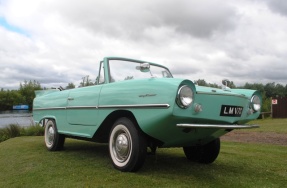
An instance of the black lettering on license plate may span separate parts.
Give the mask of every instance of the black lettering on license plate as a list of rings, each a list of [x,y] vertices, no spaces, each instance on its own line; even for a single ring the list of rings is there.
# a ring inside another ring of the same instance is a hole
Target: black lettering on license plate
[[[224,116],[237,117],[241,117],[242,111],[243,111],[243,107],[239,106],[238,106],[222,105],[221,108],[220,116]]]

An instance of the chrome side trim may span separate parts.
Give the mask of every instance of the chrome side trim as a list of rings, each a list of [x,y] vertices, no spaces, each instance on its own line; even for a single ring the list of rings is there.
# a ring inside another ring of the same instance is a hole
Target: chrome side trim
[[[37,108],[33,109],[34,111],[43,110],[64,110],[83,109],[103,109],[120,108],[168,108],[171,106],[168,104],[143,104],[141,105],[110,105],[92,106],[75,106],[59,107],[41,108]]]
[[[64,110],[67,108],[65,107],[50,107],[48,108],[34,108],[33,111],[44,110]]]
[[[98,106],[67,106],[66,109],[98,109]]]
[[[228,129],[246,129],[255,128],[259,128],[259,125],[224,125],[216,124],[218,125],[212,124],[177,124],[176,126],[180,128],[211,128]]]
[[[99,109],[103,108],[101,109],[116,108],[168,108],[171,106],[168,104],[144,104],[140,105],[104,105],[98,106]]]
[[[248,97],[247,96],[238,94],[239,95],[233,94],[229,94],[221,93],[217,93],[213,91],[212,92],[214,93],[204,92],[199,91],[195,92],[198,94],[211,95],[217,95],[228,96],[232,96],[244,98],[248,99]]]

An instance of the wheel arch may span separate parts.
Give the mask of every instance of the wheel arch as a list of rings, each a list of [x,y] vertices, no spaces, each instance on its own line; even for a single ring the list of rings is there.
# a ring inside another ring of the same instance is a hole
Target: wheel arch
[[[139,131],[142,131],[134,115],[131,111],[127,110],[116,110],[109,114],[104,120],[96,132],[93,136],[93,140],[103,143],[108,143],[109,139],[109,135],[112,127],[115,121],[120,118],[123,117],[129,118],[134,124]]]
[[[57,118],[54,116],[46,116],[42,118],[38,121],[38,122],[41,127],[45,127],[46,123],[50,120],[54,120],[56,125],[57,125]]]

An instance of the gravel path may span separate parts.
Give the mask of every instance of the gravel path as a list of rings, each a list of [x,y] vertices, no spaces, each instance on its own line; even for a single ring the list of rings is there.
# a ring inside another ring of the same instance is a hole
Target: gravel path
[[[226,141],[238,142],[257,143],[271,144],[287,146],[287,134],[272,133],[260,132],[247,132],[233,131],[221,137],[221,140]]]

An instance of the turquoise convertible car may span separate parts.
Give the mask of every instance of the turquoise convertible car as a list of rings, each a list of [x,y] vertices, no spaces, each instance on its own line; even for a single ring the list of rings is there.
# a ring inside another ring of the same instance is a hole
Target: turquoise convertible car
[[[257,118],[260,113],[262,99],[259,91],[240,89],[231,89],[224,85],[222,89],[197,86],[191,80],[174,78],[168,68],[155,63],[116,57],[107,57],[101,61],[96,85],[68,90],[48,90],[36,91],[36,97],[33,104],[33,115],[35,122],[45,127],[45,143],[48,151],[62,150],[66,137],[86,140],[109,144],[109,151],[111,160],[115,168],[121,171],[138,171],[144,162],[148,151],[155,154],[157,148],[172,147],[182,147],[187,158],[191,161],[202,163],[211,163],[215,161],[220,151],[220,136],[225,134],[235,129],[254,128],[259,126],[245,124]]]

